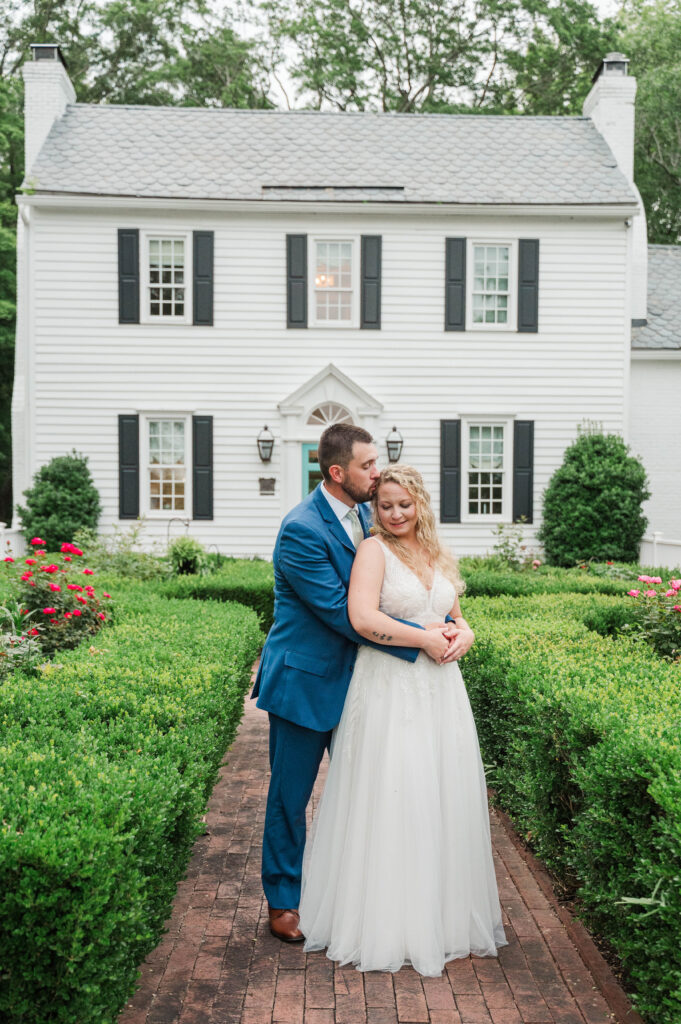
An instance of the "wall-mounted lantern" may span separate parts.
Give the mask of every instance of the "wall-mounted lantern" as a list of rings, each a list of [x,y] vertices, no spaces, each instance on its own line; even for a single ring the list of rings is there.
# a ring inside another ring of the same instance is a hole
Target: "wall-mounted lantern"
[[[257,444],[260,458],[262,462],[269,462],[271,458],[274,444],[274,437],[266,424],[257,437]]]
[[[390,463],[394,463],[398,462],[401,456],[403,445],[403,439],[401,434],[397,429],[394,425],[386,440],[386,444],[388,455],[388,459]]]

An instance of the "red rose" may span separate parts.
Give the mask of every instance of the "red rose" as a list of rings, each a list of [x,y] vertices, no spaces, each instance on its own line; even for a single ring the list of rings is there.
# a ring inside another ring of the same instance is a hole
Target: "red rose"
[[[29,558],[25,559],[25,564],[29,565],[33,565],[37,563],[37,559]]]
[[[71,562],[72,560],[73,559],[69,556],[65,556],[64,559],[65,562]]]
[[[94,571],[88,568],[86,568],[83,570],[83,574],[91,575],[94,574]]]
[[[39,634],[39,630],[32,628],[32,629],[28,631],[28,635],[31,636],[38,636]]]
[[[67,590],[82,592],[83,588],[76,584],[71,583],[67,584]]]
[[[64,614],[64,618],[68,619],[72,617],[72,613],[70,612],[65,612]]]
[[[36,537],[32,539],[30,543],[33,545],[37,545],[41,546],[47,543],[42,539],[38,537]]]
[[[36,549],[34,553],[39,556],[43,556],[46,555],[46,550],[40,550]]]
[[[79,594],[80,595],[76,595],[76,600],[81,602],[87,604],[87,598],[86,598]]]
[[[8,556],[4,558],[4,562],[10,563],[14,563],[15,559],[13,557],[9,556]]]
[[[104,612],[100,612],[99,614],[98,612],[98,618],[103,621],[106,619],[106,616]]]
[[[111,598],[111,596],[109,593],[105,592],[103,594],[104,599],[105,598]]]
[[[51,583],[50,586],[50,590],[54,592],[59,592],[61,591],[61,587],[55,583]]]
[[[47,607],[43,609],[43,614],[45,614],[52,615],[56,613],[56,609],[52,607]]]
[[[79,616],[82,614],[81,609],[76,608],[76,609],[73,610],[72,615],[75,616]]]

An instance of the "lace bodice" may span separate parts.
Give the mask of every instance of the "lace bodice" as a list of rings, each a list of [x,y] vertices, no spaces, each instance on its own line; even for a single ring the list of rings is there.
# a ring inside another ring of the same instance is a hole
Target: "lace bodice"
[[[395,618],[405,619],[424,625],[437,620],[443,620],[453,607],[456,597],[456,588],[436,567],[431,590],[427,589],[413,571],[409,569],[391,549],[375,537],[373,543],[380,544],[385,558],[385,572],[381,592],[379,606],[381,611]]]

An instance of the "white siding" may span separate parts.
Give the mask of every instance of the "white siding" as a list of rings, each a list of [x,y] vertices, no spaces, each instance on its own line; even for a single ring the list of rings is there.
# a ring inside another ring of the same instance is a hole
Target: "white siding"
[[[678,400],[681,395],[681,357],[677,360],[633,360],[631,368],[630,443],[633,453],[640,457],[646,469],[652,498],[643,506],[648,519],[647,536],[651,537],[655,531],[667,538],[677,540],[681,537],[681,407]]]
[[[381,458],[386,461],[384,438],[395,423],[405,438],[403,457],[423,470],[436,506],[439,502],[439,421],[469,414],[510,415],[535,421],[535,527],[540,513],[542,492],[583,418],[598,421],[607,430],[623,432],[629,332],[626,295],[627,234],[622,221],[411,215],[408,210],[346,214],[282,213],[269,206],[261,214],[34,210],[31,224],[33,347],[32,363],[33,439],[27,477],[51,457],[75,448],[87,455],[104,507],[101,527],[108,530],[118,521],[117,414],[124,412],[191,412],[214,415],[215,521],[191,523],[190,534],[226,553],[270,555],[283,508],[281,420],[276,405],[331,362],[385,407],[376,432]],[[117,228],[215,230],[215,326],[118,325]],[[335,233],[379,234],[383,237],[382,330],[286,330],[285,233]],[[446,236],[540,238],[539,333],[444,332],[444,240]],[[443,525],[444,535],[460,554],[487,550],[492,544],[490,525]],[[266,422],[277,437],[272,463],[264,466],[257,457],[256,436]],[[168,519],[149,523],[146,537],[166,542]],[[259,496],[258,477],[275,476],[276,496]],[[173,537],[183,529],[177,522],[171,528]]]

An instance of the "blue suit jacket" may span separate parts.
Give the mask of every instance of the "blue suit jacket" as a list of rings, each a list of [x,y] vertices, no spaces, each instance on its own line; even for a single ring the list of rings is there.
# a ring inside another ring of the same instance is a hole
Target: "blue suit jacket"
[[[258,707],[299,725],[319,731],[327,731],[335,727],[340,719],[359,643],[369,643],[353,629],[348,618],[347,593],[355,548],[320,489],[321,485],[283,519],[273,554],[275,581],[274,623],[266,640],[253,693]],[[417,649],[371,645],[409,661],[416,661]],[[365,536],[369,533],[369,517],[365,508],[360,505],[358,509]]]

